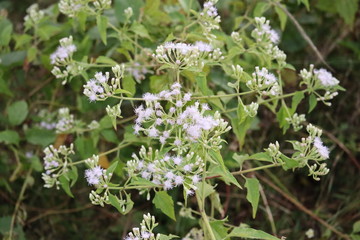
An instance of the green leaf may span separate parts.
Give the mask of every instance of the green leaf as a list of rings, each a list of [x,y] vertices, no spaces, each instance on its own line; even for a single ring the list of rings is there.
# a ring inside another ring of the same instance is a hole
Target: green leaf
[[[200,193],[202,193],[198,196],[201,198],[204,197],[204,199],[211,195],[211,194],[215,193],[214,187],[211,185],[205,182],[199,182],[197,185],[198,188],[197,192]],[[203,195],[201,194],[203,193]]]
[[[270,240],[280,240],[280,239],[262,231],[251,228],[243,227],[235,227],[228,236],[229,237],[237,237],[253,239]]]
[[[280,9],[282,8],[276,6],[275,8],[275,12],[276,12],[279,18],[280,22],[281,30],[284,30],[286,25],[287,20],[287,16],[283,9]],[[281,4],[282,7],[286,9],[286,6],[283,4]]]
[[[3,94],[11,97],[12,95],[13,97],[13,94],[9,88],[8,86],[8,82],[4,80],[2,75],[0,73],[0,95],[1,93]]]
[[[8,46],[9,42],[10,44],[11,37],[13,30],[13,26],[11,22],[8,19],[4,18],[0,20],[0,46]]]
[[[229,171],[227,167],[225,165],[221,154],[219,150],[215,151],[211,149],[209,150],[209,154],[212,158],[214,160],[219,164],[219,173],[223,178],[226,184],[227,182],[227,184],[231,183],[235,185],[241,189],[242,188],[241,186],[236,179]]]
[[[100,33],[100,38],[106,46],[107,42],[106,30],[108,22],[108,18],[104,16],[100,15],[99,14],[96,18],[97,25],[99,33]]]
[[[179,2],[181,6],[187,14],[188,13],[191,11],[189,10],[195,10],[199,9],[199,5],[198,1],[190,0],[179,0]]]
[[[28,113],[28,106],[26,102],[24,101],[18,101],[16,102],[15,102],[9,106],[7,111],[8,113],[8,118],[11,125],[15,125],[15,126],[20,124],[25,120]]]
[[[114,143],[119,143],[118,138],[116,134],[113,129],[105,129],[101,131],[101,135],[105,138],[106,141]]]
[[[224,226],[224,224],[225,220],[216,220],[214,221],[210,221],[210,225],[214,234],[216,239],[222,239],[226,238],[229,228]]]
[[[17,132],[10,130],[0,131],[0,143],[2,142],[6,144],[14,144],[18,145],[20,138]]]
[[[206,96],[214,95],[213,91],[208,87],[207,79],[205,74],[203,73],[202,73],[195,77],[195,79],[197,84],[201,92]],[[224,108],[220,100],[221,99],[209,99],[209,102],[218,107],[219,109],[224,110]]]
[[[159,234],[160,236],[159,235],[159,240],[171,240],[175,238],[179,238],[180,237],[172,234],[168,235]]]
[[[56,138],[54,131],[49,130],[45,129],[35,128],[30,128],[32,129],[28,129],[25,133],[25,136],[28,142],[29,142],[35,145],[40,145],[44,147],[54,142]]]
[[[85,159],[90,157],[94,154],[95,154],[97,150],[96,149],[94,146],[93,139],[89,138],[82,137],[78,137],[75,141],[75,144],[76,152],[79,153],[81,158]]]
[[[335,1],[335,4],[337,11],[341,17],[345,20],[345,23],[352,26],[354,22],[356,13],[358,10],[358,0],[339,0]]]
[[[305,96],[303,92],[301,91],[297,91],[293,97],[292,96],[292,100],[291,111],[289,111],[293,114],[294,114],[297,108],[297,107],[302,100]]]
[[[258,207],[259,199],[260,196],[259,191],[259,181],[255,178],[246,178],[246,181],[245,186],[247,189],[247,197],[246,195],[247,200],[251,203],[253,212],[253,218],[255,218]]]
[[[100,56],[96,59],[96,63],[100,63],[112,65],[114,66],[118,64],[117,62],[110,58],[105,56]]]
[[[74,198],[74,197],[70,189],[70,185],[69,180],[66,176],[63,175],[59,177],[59,181],[61,186],[66,193],[68,195],[73,198]]]
[[[136,34],[144,38],[147,38],[151,40],[151,38],[146,28],[141,24],[137,22],[134,22],[131,27],[130,30]]]
[[[173,200],[167,193],[166,191],[159,191],[161,192],[156,192],[155,196],[152,202],[154,203],[156,208],[160,209],[162,212],[175,221],[176,221],[174,209],[174,205]]]
[[[33,62],[36,58],[36,56],[38,51],[36,47],[30,47],[29,49],[28,47],[27,54],[27,59],[29,62]]]
[[[122,80],[122,85],[124,89],[130,93],[130,97],[134,96],[136,92],[136,83],[132,76],[125,76]]]
[[[353,224],[353,229],[352,233],[356,233],[360,232],[360,220],[359,220]]]
[[[306,6],[307,11],[311,10],[310,9],[309,0],[297,0],[298,4],[302,3],[303,4]]]
[[[263,16],[264,12],[265,12],[270,8],[270,4],[267,2],[258,2],[255,7],[253,13],[254,17],[259,17]]]
[[[259,152],[261,153],[256,153],[248,157],[247,159],[251,159],[261,161],[271,162],[273,161],[271,157],[270,157],[268,153],[264,152]]]
[[[116,94],[120,94],[124,93],[125,94],[130,95],[132,94],[128,91],[123,89],[117,89],[113,92]]]
[[[309,113],[315,108],[317,104],[317,100],[315,94],[311,94],[309,98],[309,108],[308,113]]]
[[[295,160],[286,156],[287,155],[282,154],[280,157],[284,162],[284,164],[282,166],[284,170],[292,169],[298,167],[299,165],[299,163]]]
[[[133,208],[133,204],[134,204],[131,198],[130,194],[126,194],[126,198],[127,198],[124,204],[122,205],[120,201],[121,201],[118,197],[110,193],[109,194],[109,198],[110,204],[116,208],[120,213],[125,215],[126,214]]]
[[[9,231],[11,224],[12,220],[12,216],[3,216],[1,217],[0,218],[0,232],[3,236],[4,235]]]
[[[106,171],[107,174],[113,174],[115,170],[116,169],[119,162],[120,161],[116,160],[115,161],[114,160]]]

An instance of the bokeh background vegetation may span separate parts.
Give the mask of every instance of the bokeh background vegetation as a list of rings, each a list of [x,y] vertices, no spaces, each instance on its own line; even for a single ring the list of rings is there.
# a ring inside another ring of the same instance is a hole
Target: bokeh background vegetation
[[[0,125],[0,236],[8,231],[15,208],[16,210],[15,239],[122,239],[127,231],[138,224],[143,214],[149,211],[155,214],[161,223],[157,231],[184,234],[197,222],[179,217],[176,223],[162,215],[142,196],[134,195],[135,207],[130,214],[123,216],[110,207],[93,206],[88,199],[89,186],[83,181],[79,181],[73,191],[76,201],[60,191],[44,189],[41,177],[41,164],[42,148],[47,144],[58,141],[68,143],[76,136],[57,136],[48,131],[40,131],[30,126],[35,122],[39,122],[38,111],[43,108],[54,110],[65,105],[89,122],[102,114],[105,104],[90,104],[81,93],[81,85],[73,81],[70,86],[63,87],[50,73],[49,55],[54,51],[60,38],[73,34],[74,22],[59,14],[54,0],[1,0],[0,6]],[[282,2],[294,18],[306,32],[346,91],[339,94],[330,108],[319,103],[316,111],[307,115],[307,120],[324,129],[324,140],[331,150],[331,158],[329,162],[330,173],[317,182],[306,176],[306,171],[284,172],[280,168],[258,172],[263,191],[257,218],[252,220],[251,208],[245,197],[245,192],[220,183],[217,188],[227,214],[234,224],[246,223],[256,228],[292,239],[307,239],[305,232],[312,227],[315,234],[314,239],[340,239],[342,234],[348,234],[353,239],[360,239],[355,233],[360,231],[360,210],[360,42],[360,22],[357,0],[288,0]],[[289,17],[270,9],[263,14],[272,21],[272,26],[279,30],[284,27],[279,47],[287,53],[287,61],[299,70],[313,63],[318,67],[325,67],[298,29]],[[270,142],[285,139],[277,125],[275,115],[261,108],[259,121],[248,134],[243,151],[249,153],[260,151]],[[237,17],[262,11],[261,0],[220,0],[218,4],[224,30],[230,34],[237,22]],[[24,35],[23,19],[29,6],[36,1],[41,9],[46,8],[52,14],[39,33],[39,41],[33,41]],[[82,39],[81,54],[100,55],[109,50],[102,45],[93,25],[84,31],[76,33],[78,39]],[[154,31],[163,41],[169,33],[167,18],[177,18],[176,13],[148,20],[148,31]],[[103,151],[109,149],[124,134],[122,129],[116,132],[105,131],[101,133]],[[15,114],[26,114],[20,124],[11,120],[11,108],[14,102],[23,100],[28,104]],[[290,91],[298,85],[299,77],[295,71],[289,70],[282,73]],[[155,7],[171,8],[176,0],[147,0]],[[86,156],[96,151],[87,141],[90,135],[82,141],[83,150],[78,154]],[[114,0],[116,14],[120,15],[127,4],[125,0]],[[231,151],[238,151],[236,140],[230,136],[228,140]],[[215,88],[221,88],[223,76],[215,73]],[[140,87],[147,90],[152,87],[147,78]],[[131,116],[132,106],[125,106],[124,116]],[[305,103],[299,111],[304,113],[308,107]],[[142,0],[134,0],[131,4],[143,4]],[[129,154],[135,149],[127,149],[122,154]],[[267,210],[272,212],[273,219],[269,219]],[[333,233],[330,228],[335,228],[340,234]],[[289,132],[298,137],[299,133]],[[29,151],[34,155],[29,157]],[[176,29],[175,23],[171,28]]]

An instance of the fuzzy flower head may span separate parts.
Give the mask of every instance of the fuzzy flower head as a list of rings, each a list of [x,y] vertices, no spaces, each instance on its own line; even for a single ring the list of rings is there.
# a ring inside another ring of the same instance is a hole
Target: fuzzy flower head
[[[252,31],[252,35],[256,40],[258,42],[269,42],[274,44],[278,44],[280,39],[280,38],[277,32],[270,27],[270,21],[265,19],[264,17],[257,17],[255,18],[256,28]]]
[[[159,140],[161,144],[170,144],[181,152],[185,152],[191,142],[205,141],[208,144],[215,144],[211,147],[216,147],[221,142],[220,135],[229,130],[225,121],[221,119],[219,112],[212,115],[207,112],[211,110],[208,104],[201,104],[197,102],[190,104],[191,100],[191,93],[182,94],[180,84],[174,83],[170,90],[165,90],[157,94],[145,93],[143,97],[145,101],[145,106],[141,105],[135,109],[136,116],[134,129],[136,134],[142,132],[149,137]],[[167,109],[159,102],[166,99],[169,103]],[[182,139],[174,136],[176,133],[181,133]],[[210,136],[211,141],[207,140]]]
[[[198,19],[201,26],[203,30],[203,32],[206,38],[210,41],[216,40],[216,36],[211,33],[212,30],[220,28],[219,24],[221,21],[221,19],[218,13],[218,11],[215,5],[217,2],[217,0],[211,0],[204,2],[202,11],[198,14]]]
[[[339,84],[339,80],[338,80],[334,77],[333,77],[331,73],[325,69],[321,68],[322,69],[314,69],[314,72],[315,76],[319,81],[322,86],[327,87],[331,87],[335,86]]]
[[[71,60],[72,58],[73,53],[75,52],[77,48],[76,47],[73,43],[73,39],[72,36],[70,36],[66,38],[62,38],[59,42],[60,42],[60,47],[59,45],[55,52],[50,55],[50,59],[52,64],[65,64]]]
[[[257,67],[256,66],[255,71],[252,75],[252,79],[246,82],[246,86],[250,89],[256,91],[261,94],[264,95],[268,95],[275,96],[279,95],[281,91],[280,86],[276,77],[273,73],[271,73],[265,68],[259,69],[261,68]]]
[[[112,68],[112,72],[114,73],[114,77],[110,79],[110,75],[109,72],[104,73],[100,72],[96,72],[93,78],[88,81],[84,86],[83,85],[84,89],[83,93],[88,97],[91,102],[100,100],[104,100],[110,96],[118,93],[122,93],[120,82],[123,77],[125,68],[124,65],[117,65]]]
[[[202,69],[205,61],[217,61],[223,59],[222,52],[218,49],[214,49],[210,44],[200,41],[193,44],[168,42],[162,45],[158,46],[153,56],[158,62],[169,68],[178,69],[182,70],[190,68],[196,70]]]
[[[58,112],[58,120],[55,127],[56,127],[56,133],[62,133],[70,131],[75,125],[74,115],[70,114],[70,110],[67,108],[60,108]]]
[[[191,152],[182,156],[178,155],[162,155],[157,151],[154,152],[152,149],[146,150],[143,145],[138,155],[133,154],[133,159],[127,162],[126,168],[130,177],[140,177],[153,182],[161,187],[165,190],[169,190],[175,187],[183,186],[185,191],[196,188],[195,186],[199,181],[205,164],[202,158],[196,156],[194,152]]]

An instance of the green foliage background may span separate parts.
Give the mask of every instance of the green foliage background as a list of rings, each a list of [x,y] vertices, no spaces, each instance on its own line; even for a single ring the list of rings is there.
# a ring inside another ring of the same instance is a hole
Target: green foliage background
[[[70,105],[74,111],[89,119],[99,116],[108,102],[91,104],[81,93],[81,83],[74,81],[64,88],[52,75],[48,56],[55,50],[59,39],[72,33],[74,22],[64,20],[55,6],[46,10],[52,13],[48,22],[44,23],[38,33],[40,42],[31,42],[29,37],[23,33],[23,20],[26,8],[35,1],[20,1],[6,0],[0,2],[0,115],[0,235],[7,232],[15,206],[19,209],[15,228],[17,239],[121,239],[127,231],[140,221],[142,214],[151,210],[160,221],[158,232],[176,232],[183,235],[197,222],[179,217],[176,223],[161,214],[156,215],[157,211],[143,196],[134,196],[136,208],[124,217],[109,207],[102,208],[91,205],[88,199],[88,187],[84,181],[79,181],[73,191],[76,201],[59,191],[44,189],[41,177],[42,166],[40,158],[42,147],[54,142],[58,137],[50,131],[27,127],[38,120],[35,111],[44,107],[52,110],[65,105]],[[291,239],[306,239],[304,234],[310,227],[315,230],[315,239],[339,239],[338,235],[334,234],[316,218],[310,216],[308,210],[343,233],[350,234],[360,230],[355,222],[360,220],[360,79],[360,23],[357,0],[289,0],[282,2],[304,29],[340,81],[346,92],[341,92],[330,107],[319,104],[318,109],[307,116],[309,122],[314,122],[323,128],[331,150],[330,173],[317,183],[300,171],[293,174],[275,169],[261,172],[260,182],[266,194],[266,198],[273,215],[278,235],[284,235]],[[278,29],[283,29],[280,48],[286,52],[288,60],[299,70],[313,63],[323,66],[313,51],[290,19],[280,11],[266,10],[262,4],[267,1],[221,0],[218,5],[222,19],[221,27],[230,33],[238,17],[251,10],[256,15],[266,15]],[[256,220],[252,218],[252,210],[243,192],[221,183],[219,187],[222,201],[230,218],[235,220],[235,224],[245,223],[268,232],[272,231],[266,212],[266,204],[261,200]],[[253,126],[246,138],[243,152],[258,152],[269,143],[283,138],[277,126],[275,117],[269,112],[263,110],[260,114],[261,122]],[[176,14],[168,15],[158,10],[162,4],[171,5],[175,0],[148,1],[147,30],[163,39],[170,33],[166,24],[182,17]],[[91,52],[92,56],[112,54],[103,44],[95,26],[75,36],[80,40],[79,55],[86,55]],[[116,132],[110,130],[112,126],[105,119],[101,123],[102,150],[110,149],[124,133],[124,128]],[[115,0],[115,12],[119,22],[123,21],[121,13],[128,5],[133,7],[135,16],[139,16],[142,0],[125,1]],[[76,143],[80,158],[87,158],[97,151],[91,144],[91,135],[87,135]],[[158,88],[158,79],[154,78],[145,81],[132,90],[144,92]],[[298,77],[294,71],[288,70],[284,74],[289,90],[297,85]],[[214,88],[223,89],[222,76],[214,72]],[[29,184],[23,199],[18,199],[25,180]],[[132,106],[128,104],[123,112],[125,118],[132,115]],[[53,1],[37,1],[42,8],[50,7]],[[122,155],[129,156],[134,149],[123,150]],[[26,151],[34,151],[34,157],[26,158]],[[299,107],[304,113],[308,107],[304,104]],[[72,142],[73,136],[69,135],[64,142]],[[237,145],[230,141],[230,149],[236,149]],[[118,53],[117,58],[126,58],[126,54]],[[142,28],[136,30],[141,34],[147,34]],[[175,192],[171,195],[175,201],[178,197]],[[188,1],[179,1],[186,7]],[[55,18],[64,24],[56,24]],[[117,174],[123,174],[120,167]],[[352,239],[360,239],[353,234]]]

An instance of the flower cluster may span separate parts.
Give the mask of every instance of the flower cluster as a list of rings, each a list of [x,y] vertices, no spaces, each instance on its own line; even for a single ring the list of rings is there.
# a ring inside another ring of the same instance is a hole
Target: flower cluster
[[[279,34],[274,30],[270,27],[270,21],[265,19],[264,17],[257,17],[255,18],[255,22],[256,28],[251,32],[252,37],[256,40],[257,44],[260,46],[262,51],[267,55],[273,59],[274,59],[281,65],[285,65],[286,55],[283,51],[278,48],[277,44],[279,43],[280,39]]]
[[[306,121],[305,115],[303,114],[302,114],[295,113],[290,117],[285,118],[286,121],[293,126],[294,130],[297,131],[301,129],[302,129],[303,125],[302,127],[301,123]]]
[[[221,19],[215,6],[217,2],[217,0],[210,0],[205,2],[204,1],[202,13],[200,11],[199,18],[199,22],[203,29],[203,30],[205,37],[211,41],[217,38],[215,35],[211,34],[212,29],[218,29],[220,28],[219,24],[221,21]]]
[[[139,156],[133,153],[133,160],[128,161],[126,169],[130,177],[140,177],[150,181],[157,185],[164,188],[164,190],[169,190],[178,186],[183,186],[187,194],[192,195],[193,191],[197,189],[195,185],[201,180],[200,174],[202,173],[204,167],[204,161],[193,152],[187,153],[184,157],[180,155],[160,154],[157,149],[154,153],[151,147],[147,153],[145,146],[142,146],[139,152]]]
[[[278,80],[275,75],[271,73],[265,68],[259,69],[261,68],[257,67],[256,66],[255,71],[252,75],[252,79],[246,82],[246,86],[251,90],[255,91],[262,95],[268,95],[275,96],[280,94],[281,93],[281,89],[279,85]]]
[[[84,86],[83,85],[84,89],[83,93],[88,97],[90,101],[103,100],[117,93],[121,93],[123,92],[121,88],[120,80],[124,77],[124,69],[125,69],[124,65],[117,65],[112,67],[112,71],[116,77],[110,78],[110,77],[109,72],[103,73],[99,72],[95,73],[94,78],[90,79]]]
[[[338,95],[337,89],[338,90],[342,90],[342,89],[339,85],[339,80],[334,77],[333,76],[330,72],[322,68],[320,69],[314,69],[314,65],[310,65],[310,66],[309,70],[305,69],[304,69],[300,71],[300,75],[303,81],[299,84],[303,84],[307,85],[310,89],[312,89],[317,96],[317,100],[320,101],[329,106],[331,106],[331,103],[327,101],[331,101],[334,97]],[[323,90],[326,92],[322,95],[321,95],[315,90]]]
[[[60,39],[60,46],[58,46],[55,52],[50,55],[51,63],[60,65],[68,63],[70,61],[71,61],[73,53],[75,52],[77,48],[76,47],[73,43],[73,39],[72,36],[71,36],[64,38]]]
[[[72,36],[68,36],[70,37],[60,39],[60,44],[54,53],[53,52],[50,56],[51,63],[55,65],[51,71],[53,75],[57,78],[62,78],[66,79],[61,83],[64,84],[67,82],[67,79],[80,74],[83,70],[83,67],[77,63],[77,62],[72,59],[73,54],[76,50],[77,49],[75,45],[73,44],[73,40]],[[60,67],[65,67],[65,69],[61,69]]]
[[[59,4],[59,8],[60,12],[70,17],[74,17],[78,15],[81,12],[85,12],[89,14],[92,13],[90,8],[88,4],[92,3],[95,9],[95,11],[99,11],[110,8],[111,6],[111,0],[93,0],[95,1],[89,0],[60,0]]]
[[[58,120],[56,124],[56,133],[62,133],[70,131],[75,126],[75,122],[74,117],[70,112],[68,108],[60,108],[58,111]]]
[[[106,170],[102,168],[98,165],[99,160],[99,156],[95,155],[92,155],[94,156],[86,160],[86,163],[89,167],[89,169],[85,170],[85,177],[89,185],[101,185],[105,188],[107,187],[108,177],[107,173],[106,175]],[[112,175],[113,174],[109,174],[110,178]]]
[[[214,148],[219,147],[222,141],[220,135],[230,129],[227,123],[220,116],[220,112],[215,112],[214,117],[205,113],[211,109],[207,104],[201,104],[197,101],[192,105],[188,104],[191,100],[191,93],[184,94],[180,91],[181,85],[175,82],[170,90],[165,90],[157,94],[152,94],[148,93],[144,94],[144,98],[146,106],[141,105],[134,110],[137,116],[134,127],[135,133],[143,132],[150,137],[158,140],[162,145],[169,144],[181,152],[186,151],[195,142]],[[162,106],[159,100],[167,100],[169,104],[168,110]]]
[[[154,228],[159,224],[155,222],[155,218],[156,217],[152,216],[148,213],[143,215],[143,220],[140,224],[140,228],[134,228],[133,227],[132,232],[128,233],[124,240],[159,240],[161,236],[160,234],[156,234],[156,236],[153,232]]]
[[[63,145],[57,149],[52,145],[44,149],[45,158],[43,158],[44,162],[44,169],[47,171],[44,173],[42,173],[42,178],[45,183],[44,187],[49,188],[53,187],[56,183],[56,187],[59,189],[60,182],[57,180],[60,176],[68,171],[68,163],[71,162],[69,155],[74,154],[73,144],[71,144],[69,148]]]
[[[269,41],[274,44],[278,44],[280,39],[280,38],[277,32],[270,27],[270,21],[265,19],[264,17],[255,17],[256,28],[252,31],[252,35],[256,40],[258,42],[267,42]]]
[[[219,48],[214,49],[210,44],[199,41],[194,44],[168,42],[164,44],[157,47],[156,52],[152,55],[158,62],[164,64],[164,68],[165,67],[182,70],[191,68],[192,69],[199,71],[203,68],[205,60],[213,61],[217,61],[223,59],[222,53]]]
[[[326,163],[319,163],[329,158],[329,150],[323,143],[320,138],[322,134],[322,130],[316,127],[311,124],[307,125],[307,131],[310,135],[306,138],[302,138],[301,142],[297,141],[289,141],[292,143],[293,147],[297,152],[293,154],[292,158],[298,162],[300,167],[307,166],[309,169],[309,175],[313,176],[316,181],[320,180],[319,176],[325,175],[330,171],[326,167]],[[310,165],[309,160],[316,162],[312,165]]]
[[[26,28],[26,29],[30,29],[30,28],[35,26],[39,24],[42,19],[43,19],[45,15],[44,11],[40,10],[38,4],[33,4],[26,10],[27,14],[24,18],[24,24]]]

